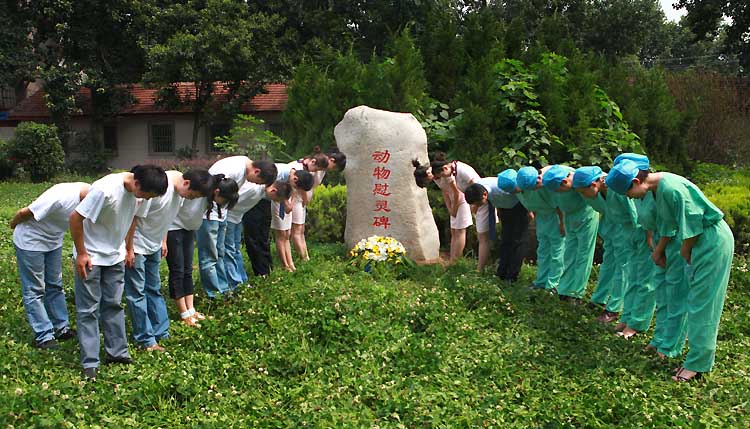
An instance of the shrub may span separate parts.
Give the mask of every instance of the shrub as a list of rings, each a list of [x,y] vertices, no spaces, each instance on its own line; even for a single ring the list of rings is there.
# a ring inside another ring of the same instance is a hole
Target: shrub
[[[710,200],[720,209],[724,212],[725,219],[733,232],[735,240],[735,252],[742,254],[750,253],[750,201],[747,197],[750,193],[750,171],[743,169],[737,170],[715,164],[702,163],[697,165],[693,172],[692,178]]]
[[[8,143],[6,141],[0,140],[0,180],[4,180],[10,178],[14,175],[15,169],[15,163],[9,159],[8,147]]]
[[[63,169],[65,155],[55,126],[40,124],[32,122],[23,122],[17,127],[14,137],[9,141],[8,153],[11,158],[28,173],[32,181],[39,182],[48,180]]]
[[[306,235],[307,239],[313,242],[320,242],[327,243],[344,241],[344,232],[346,224],[346,213],[347,193],[346,186],[342,185],[329,186],[321,185],[315,189],[314,195],[307,207],[307,220]]]

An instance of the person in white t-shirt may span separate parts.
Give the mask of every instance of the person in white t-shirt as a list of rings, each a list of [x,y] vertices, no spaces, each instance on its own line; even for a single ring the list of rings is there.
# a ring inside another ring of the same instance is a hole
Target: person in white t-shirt
[[[447,178],[452,177],[459,191],[465,192],[468,187],[480,180],[480,177],[473,167],[460,161],[446,161],[444,153],[436,153],[431,164],[431,169],[432,173],[435,178]],[[478,240],[478,259],[477,268],[480,272],[487,265],[490,254],[491,241],[490,238],[490,215],[494,220],[493,226],[497,221],[496,214],[490,213],[489,206],[486,204],[476,209],[475,216],[475,222]]]
[[[432,173],[432,167],[428,165],[422,166],[417,159],[413,159],[412,164],[415,168],[414,175],[417,185],[423,188],[427,187],[429,183],[434,182],[441,189],[446,207],[450,216],[451,237],[450,252],[450,263],[454,262],[463,255],[466,239],[466,229],[473,224],[470,205],[466,201],[463,193],[458,189],[454,176],[440,177],[435,177]]]
[[[304,261],[309,260],[309,256],[305,236],[306,208],[313,196],[314,189],[321,184],[327,171],[335,169],[342,164],[346,164],[344,155],[338,152],[339,163],[337,163],[330,157],[326,154],[321,152],[319,147],[316,146],[313,150],[313,155],[302,159],[298,161],[308,171],[313,175],[313,185],[311,190],[303,193],[299,193],[293,200],[291,235],[291,241],[300,257]]]
[[[124,312],[121,305],[124,282],[125,238],[130,227],[140,199],[146,200],[165,194],[167,187],[167,177],[163,169],[150,165],[138,165],[129,172],[108,175],[93,183],[87,195],[70,216],[70,230],[77,256],[75,262],[75,297],[78,333],[84,379],[95,380],[99,362],[100,340],[99,324],[100,320],[104,336],[105,362],[128,364],[132,362],[129,355],[125,327]]]
[[[228,299],[232,299],[232,294],[228,287],[223,258],[226,234],[226,220],[224,215],[228,209],[217,204],[212,204],[212,209],[198,231],[196,238],[198,248],[200,272],[203,286],[210,300],[215,298],[218,293]],[[278,174],[275,163],[265,160],[252,160],[245,156],[231,156],[217,161],[209,168],[209,172],[214,175],[222,175],[226,180],[230,180],[235,183],[236,188],[232,194],[227,187],[222,187],[223,197],[236,201],[236,193],[245,182],[268,185],[273,183]]]
[[[296,194],[309,191],[312,187],[313,181],[312,175],[307,171],[305,171],[296,161],[288,164],[277,164],[278,172],[277,181],[288,182],[292,187],[292,197],[282,202],[276,202],[272,201],[271,208],[271,227],[275,232],[275,239],[277,251],[283,267],[288,271],[293,272],[296,270],[293,261],[290,242],[292,219],[293,199]]]
[[[245,213],[253,208],[264,198],[277,202],[282,202],[290,198],[292,187],[286,182],[276,182],[268,186],[259,185],[246,182],[239,191],[239,199],[232,209],[227,212],[227,229],[225,242],[224,263],[230,290],[235,291],[241,284],[247,284],[249,280],[245,267],[241,251],[242,239],[242,219]]]
[[[27,319],[34,333],[35,339],[34,345],[41,349],[51,349],[59,347],[57,340],[66,340],[76,337],[76,332],[70,326],[65,294],[62,287],[62,247],[64,235],[69,226],[69,216],[88,192],[90,184],[77,182],[56,184],[42,194],[28,206],[19,210],[10,222],[21,284],[24,307]]]
[[[125,280],[125,292],[132,328],[132,335],[139,346],[147,351],[165,351],[159,342],[169,337],[169,320],[166,303],[161,293],[161,280],[159,270],[161,259],[167,256],[168,250],[166,241],[168,228],[176,217],[184,201],[196,199],[206,196],[211,175],[206,169],[192,169],[183,174],[179,171],[167,171],[168,187],[163,195],[143,203],[136,212],[133,225],[126,239]]]
[[[239,198],[238,193],[239,187],[234,180],[221,174],[213,174],[214,179],[218,181],[213,192],[208,198],[208,209],[196,236],[198,251],[200,275],[202,286],[209,300],[212,300],[221,295],[225,300],[233,300],[233,293],[229,288],[224,259],[226,232],[226,212],[232,208]]]
[[[209,179],[206,185],[206,198],[200,198],[191,200],[185,199],[177,214],[169,227],[167,235],[167,253],[166,257],[169,270],[169,289],[170,297],[174,299],[183,324],[192,327],[200,327],[198,322],[207,318],[194,308],[194,287],[192,271],[195,246],[195,231],[199,230],[205,217],[211,214],[215,197],[219,197],[216,192],[223,179],[223,175],[214,176],[209,174]],[[194,182],[201,182],[202,180],[187,173],[183,176]]]

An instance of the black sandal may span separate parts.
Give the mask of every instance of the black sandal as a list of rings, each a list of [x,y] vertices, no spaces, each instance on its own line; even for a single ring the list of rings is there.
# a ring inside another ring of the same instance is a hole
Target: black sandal
[[[682,367],[680,367],[680,370],[673,376],[673,380],[677,382],[689,382],[694,380],[697,381],[702,379],[702,373],[700,372],[696,372],[692,377],[688,378],[682,375],[682,373],[685,369]]]

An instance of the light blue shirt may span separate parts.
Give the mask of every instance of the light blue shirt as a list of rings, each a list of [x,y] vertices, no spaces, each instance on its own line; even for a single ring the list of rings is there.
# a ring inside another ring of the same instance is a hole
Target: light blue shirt
[[[497,177],[488,177],[480,179],[476,182],[484,187],[487,191],[489,200],[495,208],[506,209],[513,208],[519,201],[515,194],[508,193],[500,189],[497,185]]]

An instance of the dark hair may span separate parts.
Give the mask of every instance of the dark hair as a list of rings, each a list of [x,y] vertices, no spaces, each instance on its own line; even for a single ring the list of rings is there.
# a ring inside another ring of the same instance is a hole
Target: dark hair
[[[210,214],[214,204],[215,190],[219,190],[218,196],[227,199],[227,208],[228,210],[234,207],[239,198],[238,191],[239,191],[239,187],[235,180],[227,177],[223,174],[212,175],[209,186],[210,190],[207,199],[208,205],[205,219],[210,220]],[[218,211],[218,215],[222,217],[221,206],[217,204]]]
[[[277,196],[284,200],[288,199],[291,195],[292,191],[292,186],[287,182],[277,181],[273,183],[277,190]]]
[[[338,170],[341,171],[345,169],[346,163],[346,155],[341,152],[337,150],[330,150],[325,154],[331,159],[332,159]]]
[[[442,152],[437,152],[433,154],[433,159],[430,165],[434,175],[436,171],[443,169],[442,168],[446,165],[450,163],[450,161],[446,160],[446,155]]]
[[[311,191],[313,184],[313,178],[312,174],[305,170],[295,170],[295,175],[297,179],[296,187],[305,191]]]
[[[465,199],[468,204],[473,205],[480,203],[482,199],[484,192],[487,192],[487,189],[482,185],[478,183],[474,183],[467,188],[464,192]]]
[[[430,182],[427,175],[427,170],[428,166],[422,166],[416,158],[412,160],[412,166],[415,168],[414,175],[417,186],[421,188],[424,188],[428,186]]]
[[[321,150],[319,146],[314,146],[312,155],[306,157],[315,161],[317,167],[321,169],[327,169],[329,165],[329,159],[328,155],[324,154]]]
[[[188,187],[189,190],[199,191],[204,196],[208,196],[212,191],[209,187],[212,176],[206,169],[200,168],[194,168],[183,173],[183,179],[189,181],[190,183]]]
[[[161,167],[146,164],[148,165],[136,165],[129,171],[134,174],[134,178],[139,184],[140,190],[147,193],[153,193],[159,195],[165,194],[168,186],[168,180],[165,172]]]
[[[638,175],[637,173],[636,177],[640,182],[643,182],[647,178],[649,174],[649,170],[639,170]]]
[[[272,184],[276,179],[278,172],[277,168],[274,163],[268,160],[256,160],[252,162],[252,167],[260,170],[260,177],[263,182],[263,184],[268,185]]]

